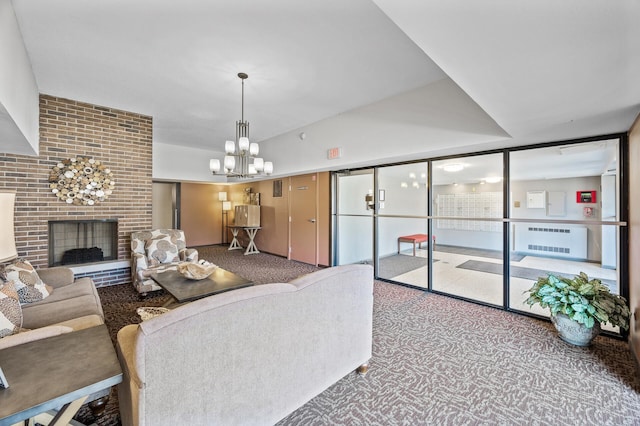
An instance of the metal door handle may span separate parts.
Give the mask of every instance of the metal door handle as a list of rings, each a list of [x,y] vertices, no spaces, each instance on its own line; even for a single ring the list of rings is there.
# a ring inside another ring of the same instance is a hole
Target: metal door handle
[[[316,223],[316,219],[314,218],[307,220],[312,223]]]

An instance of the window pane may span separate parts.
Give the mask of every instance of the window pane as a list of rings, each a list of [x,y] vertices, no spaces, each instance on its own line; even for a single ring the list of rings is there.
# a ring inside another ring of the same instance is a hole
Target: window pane
[[[514,221],[511,225],[511,249],[509,307],[549,317],[549,311],[536,305],[531,309],[522,303],[528,295],[522,293],[530,288],[539,276],[545,276],[550,273],[570,277],[585,271],[590,278],[599,278],[615,293],[619,293],[619,224],[619,187],[618,160],[619,140],[608,140],[519,151],[510,154],[511,197],[510,212],[513,219],[532,219],[531,222]]]
[[[502,181],[503,159],[502,153],[437,161],[433,163],[433,233],[435,240],[433,271],[433,290],[439,291],[500,306],[503,306],[503,222],[503,188]]]

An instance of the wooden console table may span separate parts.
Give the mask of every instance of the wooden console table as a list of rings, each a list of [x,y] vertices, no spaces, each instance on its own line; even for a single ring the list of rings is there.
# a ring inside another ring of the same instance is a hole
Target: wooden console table
[[[245,255],[251,254],[255,254],[260,253],[254,241],[255,236],[262,227],[232,226],[228,226],[232,233],[233,238],[228,250],[243,249],[238,240],[237,239],[238,234],[240,230],[244,229],[249,238],[249,243],[245,251]]]
[[[122,381],[122,371],[107,329],[105,325],[93,327],[31,342],[0,350],[0,365],[9,384],[9,388],[0,388],[0,425],[10,425],[34,418],[37,423],[44,422],[42,418],[52,417],[48,425],[67,425],[78,410],[90,395],[109,388]],[[58,412],[52,411],[61,408]]]

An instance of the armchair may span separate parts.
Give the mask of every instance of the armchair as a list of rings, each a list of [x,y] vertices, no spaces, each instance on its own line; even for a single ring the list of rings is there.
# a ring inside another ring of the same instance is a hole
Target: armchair
[[[187,249],[185,237],[183,230],[169,229],[157,229],[150,231],[132,232],[131,237],[131,263],[132,283],[138,292],[145,296],[147,292],[162,289],[149,277],[153,273],[176,269],[179,262],[198,262],[198,253],[196,249]]]

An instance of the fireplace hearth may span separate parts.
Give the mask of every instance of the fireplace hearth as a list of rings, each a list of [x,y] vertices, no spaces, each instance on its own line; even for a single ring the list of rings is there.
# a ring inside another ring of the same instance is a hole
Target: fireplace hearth
[[[65,265],[66,266],[106,261],[117,259],[118,239],[118,224],[117,219],[107,219],[103,220],[75,220],[49,221],[49,266]]]

